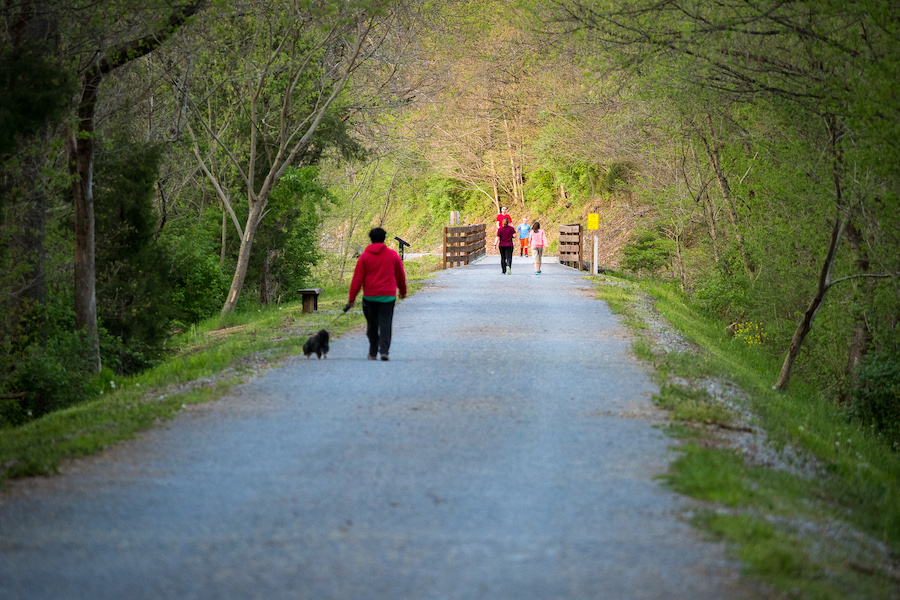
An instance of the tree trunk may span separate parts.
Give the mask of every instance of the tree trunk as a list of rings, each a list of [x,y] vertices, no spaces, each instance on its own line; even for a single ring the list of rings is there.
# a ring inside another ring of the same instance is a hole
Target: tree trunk
[[[508,121],[504,116],[503,123],[511,170],[511,175],[513,195],[513,203],[518,205],[520,198],[520,185],[519,178],[512,141],[510,135]]]
[[[868,352],[871,342],[871,335],[864,318],[856,317],[851,338],[847,364],[845,370],[845,375],[849,376],[853,374]],[[874,280],[869,280],[864,284],[871,286]]]
[[[241,241],[236,268],[226,301],[222,309],[221,314],[223,316],[235,309],[240,295],[249,265],[250,252],[252,244],[252,232],[248,229]]]
[[[160,210],[161,214],[159,224],[156,232],[153,237],[155,241],[159,239],[167,222],[168,216],[168,203],[165,194],[164,185],[164,181],[157,180],[155,187],[159,195],[160,201]]]
[[[221,238],[220,261],[220,266],[224,267],[226,255],[226,244],[227,240],[226,236],[227,232],[227,213],[223,204],[222,223]]]
[[[270,302],[270,252],[266,251],[264,255],[262,272],[260,278],[260,303],[267,306]]]
[[[390,211],[392,199],[396,186],[396,181],[400,174],[400,169],[398,168],[393,175],[385,197],[385,200],[379,215],[378,227],[383,227],[387,219],[387,216]]]
[[[45,246],[47,218],[47,197],[40,183],[40,173],[46,162],[44,156],[34,156],[24,160],[23,168],[23,179],[28,183],[26,188],[30,190],[23,228],[14,243],[23,250],[25,259],[28,264],[28,271],[23,274],[26,284],[20,299],[42,306],[46,301],[46,275],[45,271],[46,251]]]
[[[42,306],[47,302],[46,273],[46,237],[48,198],[42,171],[48,164],[48,155],[43,151],[22,154],[22,178],[25,183],[24,189],[29,190],[23,227],[20,233],[15,236],[14,244],[23,250],[23,257],[27,264],[27,271],[23,273],[25,285],[21,295],[13,300],[17,305],[14,312],[23,307],[22,302]],[[6,38],[6,43],[20,51],[24,48],[39,48],[51,54],[60,52],[57,15],[51,11],[40,10],[40,2],[17,3],[20,7],[6,15],[12,19],[5,24],[11,28],[12,38]],[[52,148],[55,135],[51,127],[45,127],[34,136],[34,141],[43,148]],[[43,342],[46,342],[47,330],[45,325],[42,332]]]
[[[75,211],[75,250],[74,281],[76,329],[85,331],[89,344],[93,371],[98,374],[101,368],[97,315],[95,249],[95,226],[92,181],[93,176],[95,116],[100,84],[104,75],[127,63],[151,52],[172,35],[187,19],[199,10],[204,0],[197,0],[172,13],[161,29],[141,38],[124,43],[98,59],[85,73],[82,80],[82,93],[78,111],[78,122],[76,130],[67,132],[66,147]]]
[[[714,208],[710,199],[708,192],[704,191],[703,196],[703,200],[708,223],[710,232],[714,261],[717,265],[719,263],[719,259],[717,235],[717,231],[715,217]]]
[[[832,272],[837,251],[844,229],[844,222],[840,213],[835,219],[833,226],[827,254],[818,279],[817,290],[793,336],[781,370],[773,388],[778,391],[786,391],[790,378],[792,369],[805,339],[811,329],[812,323],[825,298],[830,287]]]
[[[713,167],[724,201],[728,210],[728,214],[743,261],[744,267],[748,275],[752,275],[755,271],[755,266],[749,258],[740,229],[732,198],[730,186],[721,165],[721,159],[715,139],[711,116],[707,115],[710,139],[708,141],[705,136],[700,136],[710,162]]]
[[[832,169],[835,198],[836,215],[825,261],[819,276],[816,293],[809,306],[791,341],[782,369],[773,388],[782,392],[787,388],[792,368],[807,334],[810,330],[814,319],[832,283],[831,276],[838,247],[846,229],[845,212],[842,183],[842,157],[838,142],[838,121],[834,117],[826,116],[825,123],[829,136],[829,148],[832,160]]]
[[[702,174],[702,170],[699,169],[699,164],[694,144],[690,144],[692,154],[694,161],[697,165],[700,172],[700,178],[699,178],[701,193],[700,193],[704,206],[711,238],[714,261],[718,265],[719,259],[717,235],[717,231],[714,208],[709,196],[707,188],[707,182],[705,182]]]
[[[224,305],[221,312],[223,316],[235,309],[244,283],[249,265],[253,239],[259,223],[261,212],[264,208],[265,204],[258,201],[254,202],[251,199],[251,208],[241,241],[235,273]]]
[[[303,150],[309,147],[315,133],[331,107],[344,89],[352,73],[359,64],[358,60],[374,24],[374,16],[369,16],[356,23],[355,45],[345,47],[348,53],[343,62],[347,65],[339,78],[333,74],[332,84],[325,89],[319,90],[322,95],[328,94],[323,102],[321,95],[313,113],[293,124],[287,124],[293,118],[291,106],[297,94],[304,93],[293,85],[299,81],[301,71],[291,73],[292,83],[281,95],[281,129],[272,141],[277,148],[272,152],[264,152],[269,169],[258,192],[255,183],[257,171],[257,134],[261,130],[258,109],[262,93],[267,86],[266,77],[254,77],[249,92],[249,115],[250,123],[249,154],[246,167],[229,151],[229,159],[234,167],[242,173],[248,192],[248,219],[241,241],[234,277],[221,312],[222,316],[235,310],[249,266],[252,242],[273,188],[289,168],[297,163]],[[212,133],[217,143],[224,145],[221,139]]]
[[[854,322],[851,336],[845,373],[848,377],[852,375],[868,352],[871,342],[871,335],[864,313],[854,314]],[[856,257],[856,263],[857,271],[861,274],[869,273],[871,269],[870,261],[860,232],[853,223],[849,223],[846,232],[849,245]],[[863,305],[867,307],[871,306],[873,289],[875,285],[874,279],[867,279],[860,284],[863,288],[864,299]],[[846,399],[842,390],[842,401]]]
[[[497,183],[497,176],[493,156],[490,160],[491,164],[491,173],[494,201],[497,213],[499,214],[501,207],[498,188]]]
[[[96,74],[91,77],[86,77],[83,85],[81,101],[78,111],[79,122],[76,130],[68,133],[66,147],[70,173],[72,177],[72,191],[75,210],[75,242],[74,291],[75,325],[77,330],[84,330],[87,337],[93,371],[98,374],[101,368],[96,298],[95,246],[93,190],[92,186],[94,147],[94,121],[99,85],[101,77]]]
[[[679,273],[680,289],[683,294],[686,288],[686,280],[685,273],[682,250],[681,237],[680,235],[675,235],[676,254]]]

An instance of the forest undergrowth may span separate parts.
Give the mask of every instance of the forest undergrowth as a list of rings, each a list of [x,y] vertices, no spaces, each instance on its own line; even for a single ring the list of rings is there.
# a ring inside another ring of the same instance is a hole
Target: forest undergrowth
[[[797,378],[786,393],[773,392],[772,383],[780,365],[755,344],[752,332],[728,332],[727,324],[709,316],[666,283],[603,274],[593,279],[600,296],[633,332],[633,350],[638,357],[652,365],[660,391],[653,400],[669,414],[668,432],[679,455],[662,479],[674,490],[698,500],[684,516],[715,539],[724,539],[741,562],[746,576],[771,587],[778,597],[812,599],[866,598],[900,598],[900,458],[887,438],[855,420],[849,410],[830,399],[815,383]]]

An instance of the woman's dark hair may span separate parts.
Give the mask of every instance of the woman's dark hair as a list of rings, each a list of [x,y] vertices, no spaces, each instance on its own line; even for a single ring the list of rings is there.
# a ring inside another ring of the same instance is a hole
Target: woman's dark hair
[[[539,231],[540,229],[540,223],[537,221],[535,221],[532,227],[533,231]]]
[[[374,243],[384,243],[386,236],[386,231],[379,227],[370,230],[369,234],[370,240]]]
[[[503,225],[505,226],[509,226],[510,221],[508,218],[504,218],[503,221]]]

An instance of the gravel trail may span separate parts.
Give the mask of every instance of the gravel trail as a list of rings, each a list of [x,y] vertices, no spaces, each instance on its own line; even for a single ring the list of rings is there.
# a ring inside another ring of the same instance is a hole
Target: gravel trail
[[[443,272],[396,308],[391,362],[367,361],[365,334],[356,331],[334,341],[328,360],[297,358],[230,392],[224,399],[189,409],[164,426],[90,460],[75,462],[60,476],[19,485],[0,499],[0,599],[248,599],[373,600],[724,599],[749,597],[738,581],[739,566],[725,558],[723,546],[703,539],[678,516],[689,502],[655,480],[673,458],[672,441],[653,426],[664,420],[649,398],[655,389],[643,367],[629,353],[625,331],[577,270],[549,263],[535,276],[529,260],[515,257],[512,276],[501,276],[498,257],[487,257],[472,265]]]

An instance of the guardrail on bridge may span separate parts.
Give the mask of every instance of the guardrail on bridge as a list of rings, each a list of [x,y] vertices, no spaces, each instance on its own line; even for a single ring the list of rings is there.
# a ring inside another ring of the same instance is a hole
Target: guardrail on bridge
[[[477,224],[465,226],[444,227],[443,262],[443,269],[465,265],[485,254],[486,238],[486,224]]]

